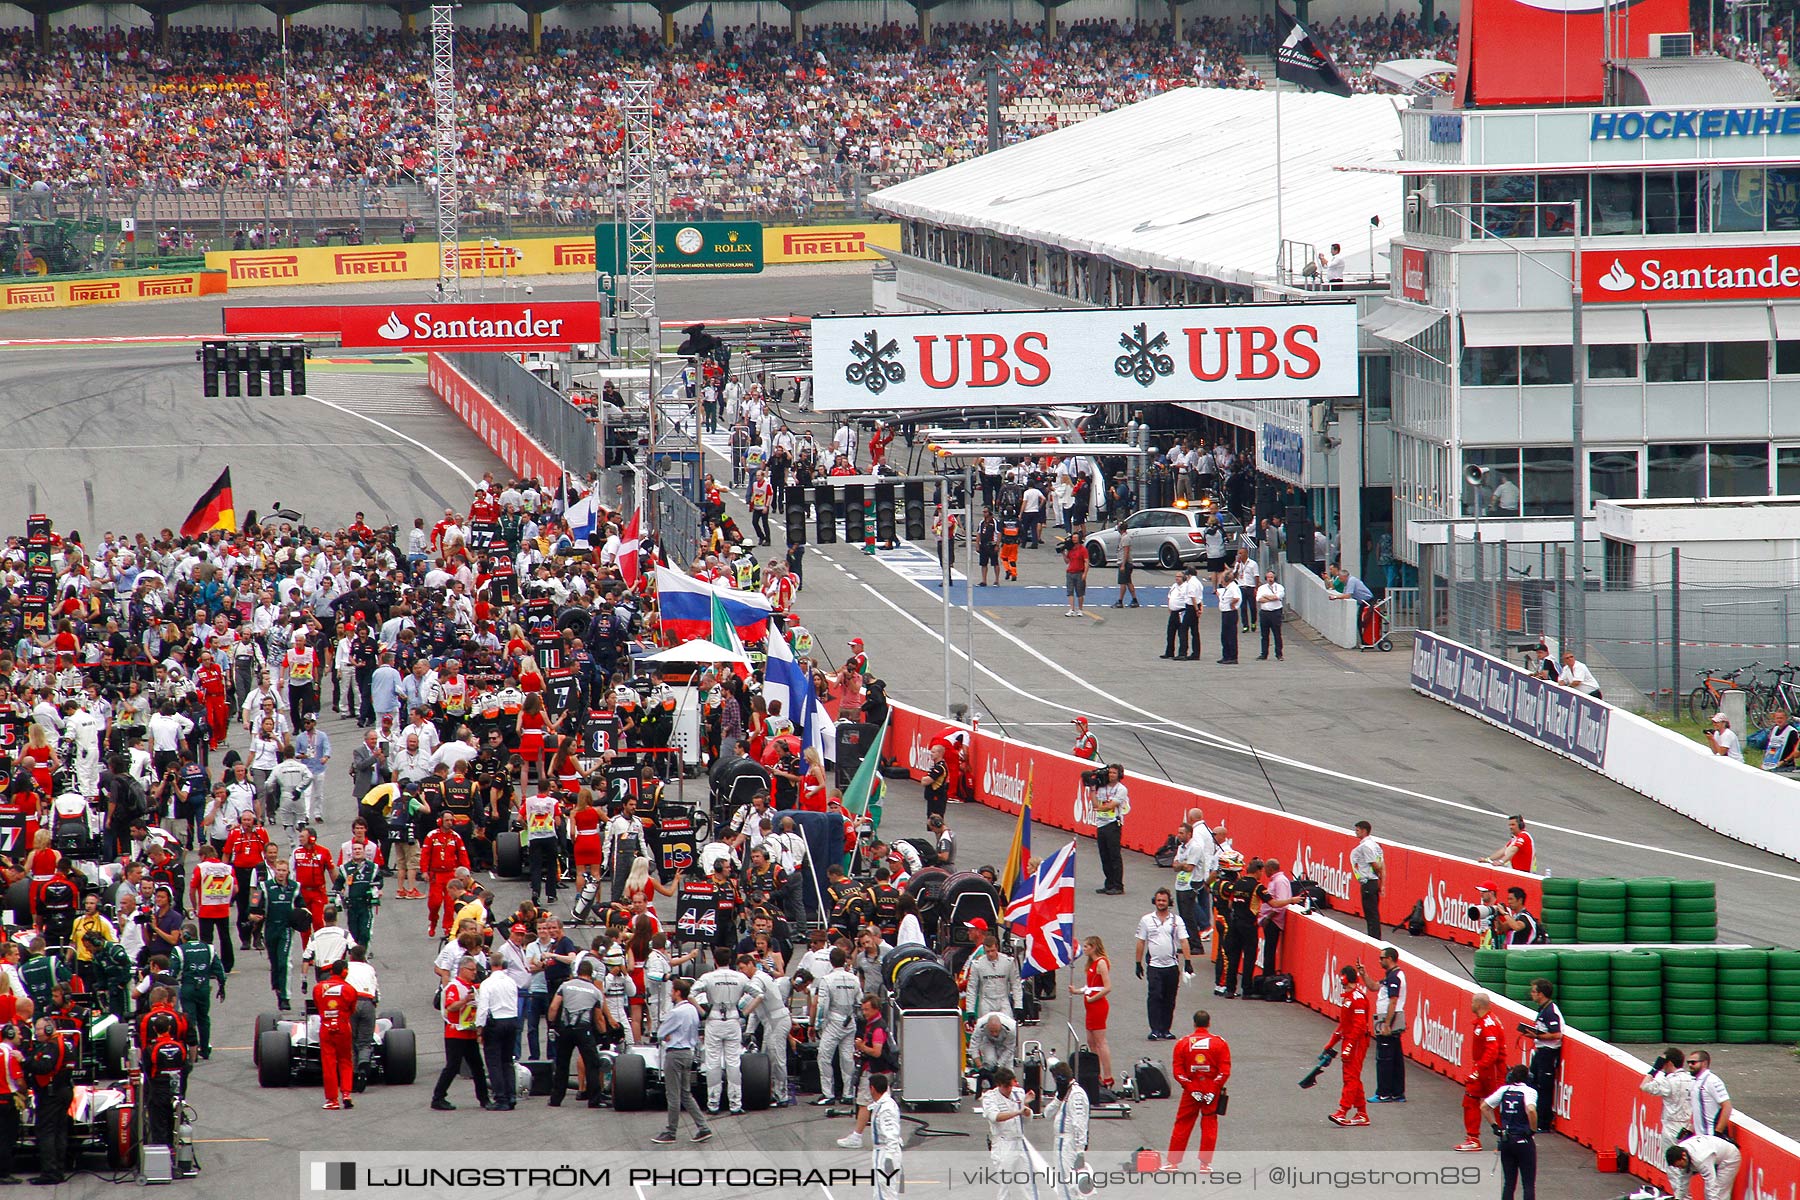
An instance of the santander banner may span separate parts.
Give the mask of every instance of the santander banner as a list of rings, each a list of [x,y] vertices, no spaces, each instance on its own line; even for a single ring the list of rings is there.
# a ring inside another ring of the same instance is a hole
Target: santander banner
[[[1123,836],[1125,847],[1152,854],[1196,806],[1210,827],[1225,824],[1235,845],[1244,852],[1279,857],[1293,878],[1313,878],[1332,896],[1335,908],[1360,913],[1360,897],[1348,860],[1357,839],[1353,831],[1138,775],[1127,780],[1132,805]],[[1473,945],[1480,939],[1466,908],[1478,901],[1478,882],[1525,888],[1531,909],[1538,910],[1542,890],[1538,876],[1493,867],[1382,839],[1386,873],[1380,912],[1385,926],[1403,923],[1416,903],[1423,902],[1429,935]],[[976,800],[990,807],[1016,814],[1029,784],[1035,822],[1092,836],[1093,829],[1076,821],[1084,760],[977,730],[970,753]],[[895,703],[884,753],[919,778],[929,765],[931,739],[948,732],[967,732],[967,728]]]
[[[1098,309],[987,313],[881,314],[813,317],[814,405],[819,410],[1041,405],[1056,396],[1081,395],[1094,402],[1185,402],[1234,399],[1322,398],[1357,395],[1357,330],[1354,304],[1333,300],[1319,303],[1206,307]]]
[[[1603,90],[1603,8],[1609,8],[1620,30],[1615,32],[1616,58],[1646,58],[1651,35],[1688,32],[1690,23],[1687,0],[1466,0],[1461,15],[1456,83],[1458,107],[1601,102]]]
[[[266,336],[288,334],[337,336],[342,347],[404,351],[496,351],[563,350],[575,344],[597,342],[602,338],[598,305],[584,302],[559,303],[491,303],[330,306],[265,306],[224,309],[224,333]]]
[[[1663,1187],[1660,1098],[1638,1091],[1648,1065],[1620,1049],[1571,1029],[1565,1035],[1560,1071],[1552,1098],[1558,1133],[1602,1154],[1625,1151],[1630,1172]],[[1403,1052],[1415,1063],[1460,1084],[1467,1078],[1473,1020],[1469,1007],[1476,985],[1403,954],[1408,994]],[[1289,919],[1281,944],[1279,968],[1294,975],[1296,1000],[1327,1015],[1337,1015],[1332,995],[1337,970],[1345,965],[1363,964],[1371,980],[1379,979],[1378,944],[1347,926],[1320,916]],[[1739,1113],[1733,1115],[1742,1156],[1740,1200],[1790,1200],[1800,1193],[1800,1144]],[[1509,1033],[1536,1015],[1491,992],[1498,1018]],[[1507,1063],[1524,1063],[1530,1046],[1522,1037],[1508,1037]],[[1296,1070],[1303,1064],[1302,1051],[1296,1050]]]
[[[1764,247],[1717,247],[1608,251],[1583,255],[1583,298],[1586,303],[1792,299],[1800,296],[1800,246],[1768,246]]]

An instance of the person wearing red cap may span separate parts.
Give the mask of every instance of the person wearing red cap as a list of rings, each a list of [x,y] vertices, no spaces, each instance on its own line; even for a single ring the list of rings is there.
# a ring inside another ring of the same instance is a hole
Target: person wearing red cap
[[[863,639],[856,637],[847,642],[850,653],[845,663],[845,668],[850,671],[862,676],[866,681],[870,675],[867,656],[865,652]]]
[[[1071,723],[1076,727],[1077,735],[1072,751],[1075,757],[1094,762],[1098,759],[1097,740],[1089,731],[1088,719],[1084,716],[1076,716]]]

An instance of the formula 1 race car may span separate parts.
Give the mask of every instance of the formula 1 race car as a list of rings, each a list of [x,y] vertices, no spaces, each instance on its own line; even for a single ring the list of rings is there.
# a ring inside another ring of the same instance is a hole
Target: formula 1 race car
[[[309,997],[299,1020],[268,1011],[257,1016],[251,1050],[262,1088],[285,1087],[297,1081],[318,1082],[322,1065],[319,1037],[319,1018]],[[414,1083],[417,1071],[416,1036],[406,1026],[405,1014],[385,1011],[377,1016],[372,1035],[372,1047],[366,1075],[359,1071],[358,1087],[377,1078],[386,1083],[402,1085]],[[314,934],[302,957],[305,965],[322,971],[340,961],[349,949],[348,937],[340,927],[328,926]]]
[[[269,1088],[286,1087],[299,1082],[319,1082],[321,1069],[317,1013],[309,1011],[299,1020],[276,1013],[260,1013],[256,1020],[253,1049],[260,1087]],[[404,1013],[383,1011],[376,1020],[368,1079],[399,1085],[413,1084],[417,1070],[416,1034],[406,1027]]]
[[[660,1047],[652,1045],[634,1046],[611,1061],[612,1107],[619,1112],[661,1108],[666,1104]],[[765,1054],[746,1052],[741,1059],[742,1097],[745,1109],[768,1109],[773,1101],[770,1062]],[[704,1104],[706,1098],[704,1076],[697,1070],[694,1077],[696,1097]]]
[[[79,1167],[83,1159],[97,1156],[112,1172],[134,1170],[138,1165],[138,1126],[134,1091],[129,1084],[122,1083],[116,1086],[77,1089],[68,1137],[68,1145],[72,1163]],[[36,1105],[35,1100],[22,1119],[16,1150],[22,1157],[27,1153],[36,1158]]]

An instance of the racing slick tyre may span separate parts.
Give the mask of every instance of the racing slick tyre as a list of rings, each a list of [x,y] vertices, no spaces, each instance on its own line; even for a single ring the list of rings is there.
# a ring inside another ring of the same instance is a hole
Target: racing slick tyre
[[[135,1105],[120,1105],[99,1117],[98,1135],[109,1169],[117,1171],[135,1168],[138,1164],[138,1140]]]
[[[253,1062],[260,1066],[261,1058],[261,1042],[264,1034],[276,1029],[279,1018],[279,1014],[271,1012],[258,1013],[255,1022],[252,1043],[252,1050]]]
[[[395,1085],[410,1085],[415,1081],[417,1073],[416,1033],[406,1028],[390,1028],[382,1042],[382,1076],[384,1083]]]
[[[524,861],[523,846],[516,831],[508,830],[497,837],[494,843],[495,863],[495,873],[503,878],[516,879],[523,875]]]
[[[257,1039],[256,1062],[259,1085],[265,1088],[282,1088],[290,1086],[293,1067],[293,1047],[289,1037],[283,1030],[275,1029],[262,1032]]]
[[[404,1013],[397,1011],[388,1011],[379,1013],[379,1019],[384,1019],[390,1022],[391,1029],[398,1030],[407,1030],[407,1021]]]
[[[745,1053],[741,1060],[742,1101],[746,1110],[762,1110],[771,1107],[774,1098],[772,1094],[772,1067],[767,1053]]]
[[[613,1107],[616,1112],[642,1111],[646,1106],[648,1086],[647,1062],[640,1054],[625,1054],[615,1060],[613,1066]]]
[[[100,1063],[101,1074],[109,1078],[124,1078],[129,1071],[131,1040],[129,1029],[124,1022],[112,1024],[106,1031]]]

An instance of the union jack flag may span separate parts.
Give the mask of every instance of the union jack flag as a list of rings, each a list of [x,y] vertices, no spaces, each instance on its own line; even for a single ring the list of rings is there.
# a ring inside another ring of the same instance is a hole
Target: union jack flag
[[[1027,948],[1020,976],[1027,978],[1053,971],[1072,962],[1076,953],[1074,925],[1075,877],[1075,842],[1071,842],[1039,864],[1034,874],[1020,878],[1003,918],[1010,930],[1024,939]]]

